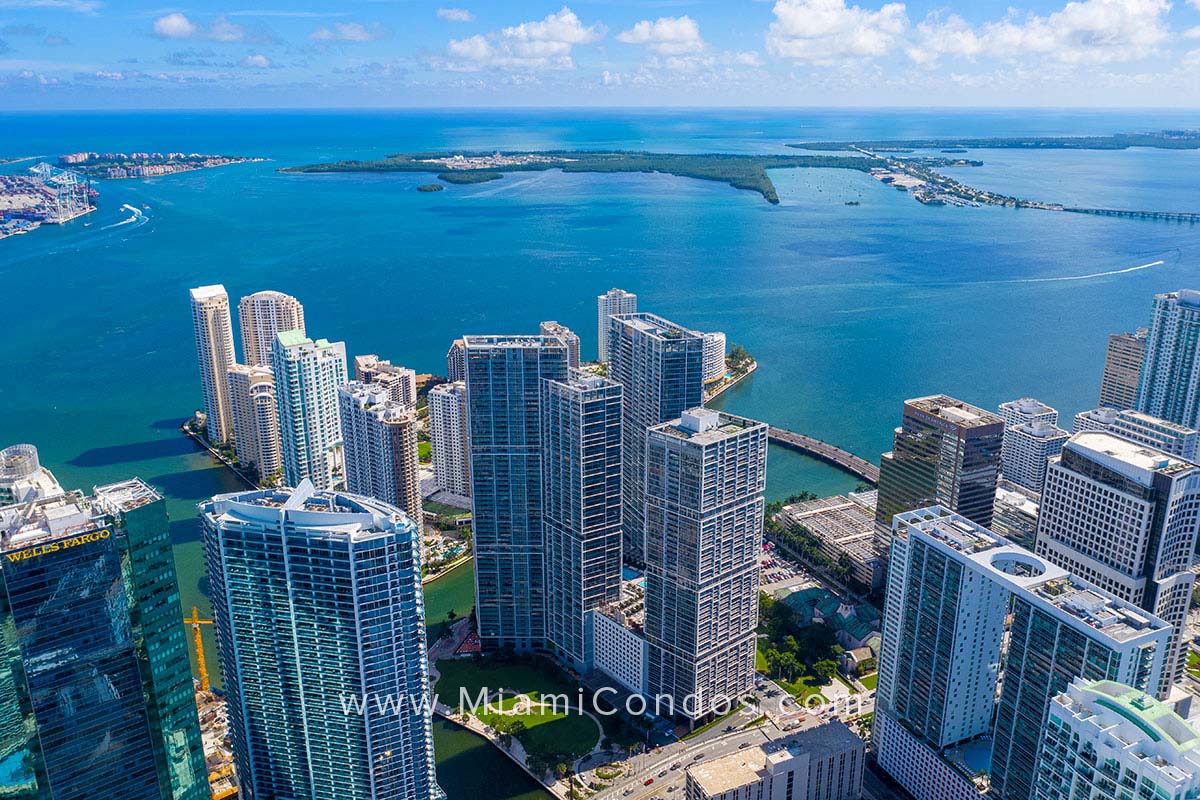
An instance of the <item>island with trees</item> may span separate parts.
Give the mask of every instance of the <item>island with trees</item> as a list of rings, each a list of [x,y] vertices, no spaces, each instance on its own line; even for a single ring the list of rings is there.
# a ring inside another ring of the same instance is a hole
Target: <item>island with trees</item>
[[[1200,149],[1200,130],[1165,130],[1148,133],[1122,133],[1100,136],[1029,136],[1015,137],[941,138],[898,140],[869,140],[818,142],[814,141],[790,144],[791,148],[814,151],[836,151],[909,152],[914,150],[937,149],[944,153],[962,152],[966,149],[1019,149],[1122,150],[1137,147],[1178,150]]]
[[[438,179],[448,184],[474,184],[498,179],[509,173],[556,169],[574,173],[659,173],[725,183],[735,188],[757,192],[770,203],[777,204],[780,200],[767,170],[790,168],[824,168],[849,169],[865,172],[882,163],[870,157],[831,155],[794,156],[789,155],[683,154],[613,151],[547,151],[532,153],[517,152],[482,154],[418,153],[389,155],[383,159],[370,161],[350,160],[283,168],[280,172],[309,174],[318,173],[368,172],[435,173]]]

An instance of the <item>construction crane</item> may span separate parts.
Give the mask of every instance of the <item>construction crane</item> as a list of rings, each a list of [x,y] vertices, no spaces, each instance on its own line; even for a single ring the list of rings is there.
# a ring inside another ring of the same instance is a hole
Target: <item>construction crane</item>
[[[213,621],[209,619],[200,619],[198,612],[198,608],[193,605],[191,618],[185,617],[183,622],[192,626],[197,667],[199,675],[201,692],[206,694],[211,690],[204,654],[201,630],[201,625],[212,625]]]

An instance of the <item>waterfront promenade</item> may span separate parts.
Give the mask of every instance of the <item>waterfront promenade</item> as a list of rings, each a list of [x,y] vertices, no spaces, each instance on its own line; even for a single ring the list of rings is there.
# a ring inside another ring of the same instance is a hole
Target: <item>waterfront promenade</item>
[[[879,467],[853,454],[817,439],[772,426],[768,431],[770,442],[798,451],[848,472],[868,483],[877,484],[879,477]]]

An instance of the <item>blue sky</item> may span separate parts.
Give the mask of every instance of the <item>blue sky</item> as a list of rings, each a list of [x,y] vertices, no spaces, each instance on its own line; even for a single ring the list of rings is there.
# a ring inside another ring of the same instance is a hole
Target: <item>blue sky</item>
[[[1200,107],[1200,0],[916,0],[907,3],[870,0],[601,0],[592,2],[363,0],[336,3],[313,0],[196,0],[176,7],[156,0],[0,0],[0,108],[124,108],[426,106],[990,106]]]

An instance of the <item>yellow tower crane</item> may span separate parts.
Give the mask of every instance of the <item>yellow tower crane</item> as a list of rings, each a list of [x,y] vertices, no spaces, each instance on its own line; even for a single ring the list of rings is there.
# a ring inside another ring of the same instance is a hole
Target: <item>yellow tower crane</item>
[[[183,622],[192,626],[197,667],[199,675],[201,692],[208,693],[211,688],[205,660],[201,630],[201,625],[212,625],[214,621],[207,619],[200,619],[198,612],[198,608],[193,605],[191,618],[185,617]]]

